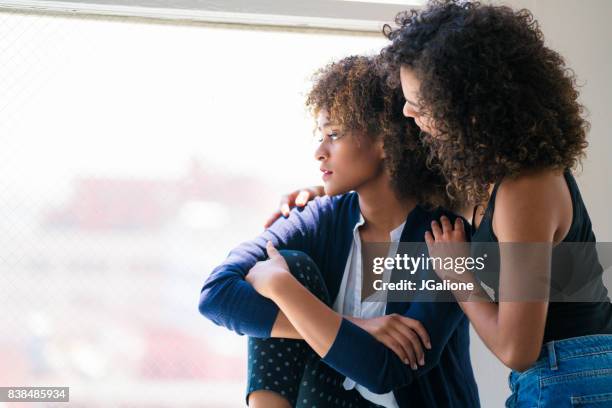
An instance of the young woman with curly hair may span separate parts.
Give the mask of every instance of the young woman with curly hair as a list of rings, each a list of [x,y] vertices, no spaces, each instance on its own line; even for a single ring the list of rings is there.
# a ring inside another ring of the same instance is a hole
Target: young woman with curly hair
[[[381,52],[390,71],[398,73],[405,100],[404,115],[415,120],[448,182],[450,193],[465,197],[474,207],[472,241],[503,243],[547,243],[552,250],[560,244],[596,242],[591,223],[572,171],[585,153],[588,124],[582,117],[574,77],[559,54],[545,46],[542,34],[530,11],[468,2],[434,1],[422,10],[400,13],[396,18],[397,28],[386,27],[385,32],[392,43]],[[521,301],[511,298],[496,302],[460,302],[461,307],[488,348],[512,371],[509,380],[512,392],[506,406],[542,406],[563,407],[575,404],[612,405],[612,308],[601,278],[602,269],[595,254],[590,252],[571,276],[573,283],[580,287],[591,285],[593,302],[549,302],[546,298],[533,301]],[[481,279],[494,289],[498,301],[510,287],[521,285],[521,273],[516,263],[499,244],[501,258],[499,275]],[[425,239],[431,248],[438,244],[464,241],[463,228],[443,217],[440,224],[434,222]],[[535,261],[548,266],[555,260],[550,251],[538,251]],[[538,271],[550,283],[556,271]]]
[[[419,140],[416,125],[403,117],[401,92],[387,88],[386,79],[377,68],[377,58],[356,55],[329,65],[318,72],[306,103],[317,119],[318,146],[314,156],[320,164],[327,196],[316,198],[303,208],[293,210],[288,217],[278,219],[258,237],[233,249],[223,263],[212,271],[201,290],[199,308],[201,313],[215,323],[248,337],[248,371],[246,401],[249,406],[276,407],[296,406],[393,407],[408,406],[479,407],[478,394],[469,358],[469,335],[467,319],[456,302],[423,303],[367,301],[367,286],[362,290],[361,247],[368,242],[424,241],[423,237],[431,222],[443,215],[455,219],[451,212],[426,204],[437,202],[444,193],[444,177],[426,168],[427,151]]]

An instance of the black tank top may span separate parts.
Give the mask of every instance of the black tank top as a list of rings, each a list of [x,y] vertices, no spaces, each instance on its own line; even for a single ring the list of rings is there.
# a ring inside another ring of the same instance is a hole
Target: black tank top
[[[582,280],[593,282],[596,276],[596,283],[597,298],[603,301],[591,302],[550,302],[548,312],[544,336],[544,342],[574,337],[597,334],[612,334],[612,305],[607,295],[607,290],[603,284],[601,277],[603,270],[595,253],[593,264],[587,265],[581,264],[581,271],[571,272],[580,274],[571,278],[578,283]],[[596,242],[592,226],[591,221],[575,180],[570,170],[564,170],[564,176],[571,194],[573,219],[569,230],[562,242]],[[500,182],[494,184],[494,187],[485,212],[477,229],[473,229],[472,242],[499,242],[493,231],[492,222],[496,195]],[[499,275],[478,277],[488,286],[494,290],[496,298],[499,285]]]

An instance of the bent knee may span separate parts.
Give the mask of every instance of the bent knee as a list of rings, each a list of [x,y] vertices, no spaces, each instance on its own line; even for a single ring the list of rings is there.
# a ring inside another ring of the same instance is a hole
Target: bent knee
[[[323,276],[319,268],[312,258],[305,252],[297,250],[284,249],[279,251],[287,263],[287,264],[292,275],[303,285],[307,288],[321,300],[327,304],[329,301],[329,296]]]
[[[320,274],[318,267],[312,258],[306,253],[301,251],[295,250],[289,250],[285,249],[279,251],[287,263],[292,274],[297,277],[296,274],[300,272],[314,275],[315,274]]]
[[[306,253],[302,251],[298,250],[282,249],[278,251],[285,259],[288,263],[289,261],[296,262],[301,262],[301,261],[314,263],[311,257]]]
[[[250,393],[248,397],[248,404],[249,408],[291,408],[289,401],[284,397],[274,391],[268,390],[257,390]]]

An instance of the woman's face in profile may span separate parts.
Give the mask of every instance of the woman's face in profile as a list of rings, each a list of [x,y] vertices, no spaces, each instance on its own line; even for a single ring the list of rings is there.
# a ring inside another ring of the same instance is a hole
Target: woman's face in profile
[[[382,174],[384,154],[381,141],[372,141],[370,137],[352,132],[346,132],[331,119],[328,112],[322,109],[317,116],[318,145],[315,151],[315,159],[319,161],[326,194],[331,196],[348,192],[353,190],[357,191],[361,187]]]
[[[420,103],[420,87],[421,83],[414,70],[404,65],[400,69],[400,78],[402,90],[405,101],[403,112],[404,116],[412,118],[422,131],[426,132],[432,136],[435,137],[437,133],[433,122],[424,110],[422,105]]]

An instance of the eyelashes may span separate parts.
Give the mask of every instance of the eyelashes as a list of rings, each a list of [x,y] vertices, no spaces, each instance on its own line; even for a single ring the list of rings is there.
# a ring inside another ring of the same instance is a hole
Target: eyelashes
[[[328,133],[326,133],[320,132],[317,137],[317,141],[320,143],[323,142],[325,136],[326,136],[332,141],[333,141],[337,140],[343,136],[344,135],[337,131],[332,131]]]

